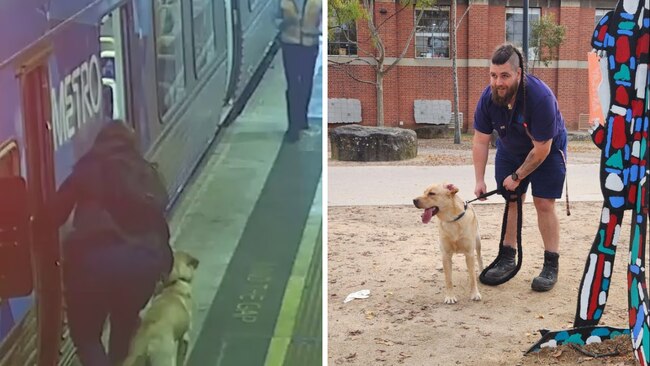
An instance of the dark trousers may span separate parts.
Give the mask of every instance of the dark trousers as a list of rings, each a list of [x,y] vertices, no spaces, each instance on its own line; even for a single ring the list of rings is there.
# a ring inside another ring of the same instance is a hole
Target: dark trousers
[[[110,366],[121,365],[128,353],[131,340],[139,325],[139,313],[153,294],[155,286],[161,275],[170,265],[166,254],[144,247],[117,244],[72,251],[66,261],[64,272],[65,298],[71,338],[76,347],[78,356],[83,366]],[[110,318],[110,331],[109,350],[107,355],[101,340],[106,318]]]
[[[288,117],[289,121],[288,128],[288,133],[296,135],[303,129],[308,129],[308,121],[307,117],[309,102],[311,97],[313,84],[314,70],[318,53],[318,45],[310,46],[282,43],[282,48],[283,62],[287,87],[286,96]]]

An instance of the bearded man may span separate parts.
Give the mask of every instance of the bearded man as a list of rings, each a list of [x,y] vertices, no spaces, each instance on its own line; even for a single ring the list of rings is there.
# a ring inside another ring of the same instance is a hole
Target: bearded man
[[[497,187],[503,187],[502,194],[509,201],[506,232],[500,258],[494,267],[485,273],[486,279],[496,282],[509,276],[515,269],[517,214],[517,204],[511,200],[513,190],[521,194],[523,202],[529,184],[531,184],[534,204],[537,212],[539,228],[545,249],[543,270],[533,280],[531,286],[534,291],[548,291],[556,284],[558,275],[559,243],[559,224],[555,209],[555,200],[561,197],[566,173],[566,157],[567,135],[564,120],[559,110],[557,100],[550,88],[538,78],[525,74],[522,69],[523,59],[520,52],[511,44],[505,44],[498,47],[493,54],[490,67],[490,84],[481,95],[476,108],[474,121],[473,156],[476,183],[475,190],[476,197],[487,192],[484,178],[490,140],[492,131],[496,130],[498,135],[495,162],[495,176]]]

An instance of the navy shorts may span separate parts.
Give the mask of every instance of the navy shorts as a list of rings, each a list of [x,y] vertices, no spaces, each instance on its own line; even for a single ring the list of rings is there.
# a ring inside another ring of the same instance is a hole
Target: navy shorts
[[[559,149],[554,145],[543,163],[528,176],[521,181],[518,188],[520,193],[526,193],[530,183],[532,186],[532,193],[534,197],[552,199],[557,199],[561,198],[564,183],[566,175],[566,167],[564,159],[566,152]],[[495,178],[497,187],[503,188],[503,181],[520,167],[528,155],[512,155],[502,149],[498,148],[495,159]],[[507,193],[504,191],[502,195],[507,199]]]

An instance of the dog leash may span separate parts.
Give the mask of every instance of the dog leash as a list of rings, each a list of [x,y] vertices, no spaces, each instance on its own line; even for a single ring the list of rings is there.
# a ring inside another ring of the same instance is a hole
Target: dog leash
[[[478,196],[477,198],[470,200],[464,202],[464,209],[462,213],[452,220],[447,222],[451,223],[455,222],[461,219],[465,214],[467,210],[469,203],[470,203],[483,198],[486,198],[500,191],[498,190],[500,189],[495,189],[495,190],[488,192]]]
[[[571,215],[570,211],[569,200],[568,179],[568,169],[567,160],[565,155],[563,151],[561,149],[559,150],[562,156],[565,168],[565,178],[566,196],[565,194],[566,202],[566,209],[567,217]]]
[[[522,209],[522,195],[517,191],[515,191],[518,211],[517,214],[517,242],[518,258],[515,270],[503,279],[496,281],[488,280],[485,276],[488,271],[496,266],[496,264],[501,259],[504,254],[504,244],[503,246],[506,231],[509,206],[509,203],[513,201],[512,198],[506,200],[506,203],[503,217],[501,237],[499,247],[499,253],[493,262],[483,270],[479,277],[481,283],[492,286],[499,285],[508,281],[517,274],[521,267],[523,257],[522,248],[522,224],[523,220]],[[498,191],[498,189],[494,191],[485,194],[493,194]]]
[[[471,200],[465,201],[464,205],[466,210],[469,203],[491,196],[499,192],[500,190],[501,189],[496,189],[482,194]]]

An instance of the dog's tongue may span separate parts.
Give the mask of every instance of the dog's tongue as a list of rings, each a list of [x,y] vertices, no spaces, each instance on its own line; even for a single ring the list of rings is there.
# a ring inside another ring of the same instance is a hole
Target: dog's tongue
[[[422,222],[425,224],[429,223],[435,213],[434,211],[435,207],[430,208],[426,209],[425,209],[423,214],[422,215]]]

